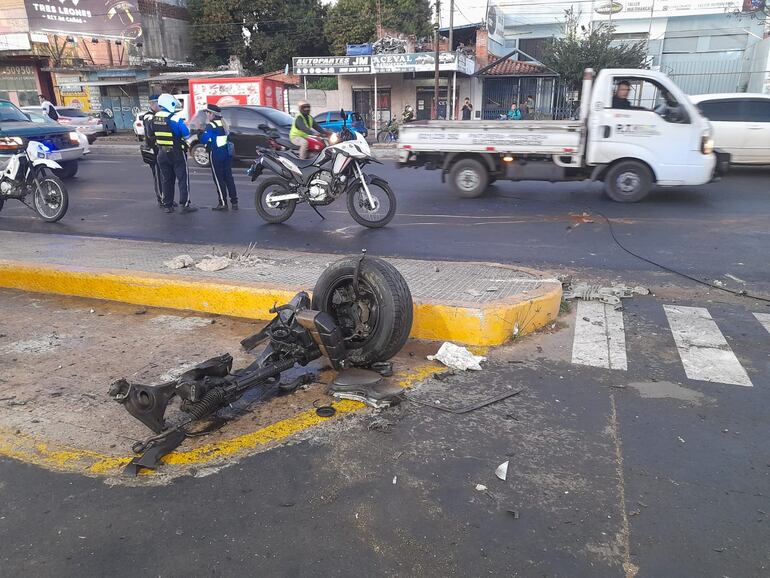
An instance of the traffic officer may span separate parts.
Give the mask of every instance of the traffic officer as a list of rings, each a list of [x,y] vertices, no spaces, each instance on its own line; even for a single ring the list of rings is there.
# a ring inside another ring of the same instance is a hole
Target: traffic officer
[[[197,211],[196,207],[192,206],[189,199],[189,175],[186,156],[187,150],[187,139],[190,133],[180,115],[176,112],[179,103],[171,94],[163,93],[158,99],[159,110],[153,116],[151,128],[151,134],[158,149],[158,166],[161,170],[162,178],[163,203],[166,213],[174,212],[174,199],[175,179],[179,186],[179,202],[182,214]]]
[[[232,170],[232,145],[229,141],[229,132],[222,118],[221,108],[214,104],[209,104],[206,109],[208,123],[204,131],[200,136],[200,143],[206,145],[209,155],[209,159],[213,178],[218,192],[218,205],[211,210],[220,211],[228,209],[227,200],[228,194],[233,211],[238,209],[238,200]]]
[[[145,141],[141,148],[142,157],[145,163],[149,165],[151,169],[156,199],[159,207],[163,208],[163,200],[161,172],[157,164],[157,157],[158,151],[154,136],[151,135],[151,127],[154,114],[159,111],[158,102],[159,95],[156,94],[149,97],[149,109],[140,117],[144,128]]]

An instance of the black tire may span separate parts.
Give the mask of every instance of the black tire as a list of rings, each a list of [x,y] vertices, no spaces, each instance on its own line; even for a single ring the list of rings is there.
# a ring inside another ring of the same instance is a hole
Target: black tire
[[[362,311],[368,311],[367,324],[371,323],[370,332],[365,338],[352,338],[347,341],[348,358],[354,365],[366,367],[376,362],[388,360],[398,353],[406,342],[410,334],[413,320],[413,303],[411,293],[403,276],[389,263],[381,259],[366,256],[360,266],[359,293],[362,298],[354,302],[345,298],[355,299],[352,286],[360,257],[347,257],[333,263],[326,268],[317,282],[313,291],[312,306],[314,310],[329,313],[347,338],[351,338],[357,315]]]
[[[296,200],[283,201],[274,207],[270,206],[266,197],[273,191],[269,189],[282,188],[286,194],[290,192],[285,180],[279,177],[272,177],[262,181],[258,186],[255,195],[255,206],[258,213],[262,219],[269,223],[280,223],[284,222],[290,218],[295,210],[296,206]]]
[[[207,168],[210,166],[210,162],[209,153],[205,146],[197,142],[190,150],[190,155],[194,163],[199,167],[203,168]]]
[[[72,178],[77,174],[79,166],[77,159],[72,161],[64,161],[60,163],[63,168],[54,170],[53,173],[60,179],[64,180]]]
[[[378,201],[377,210],[382,207],[380,199],[381,195],[376,192],[377,187],[382,191],[387,199],[388,204],[388,208],[383,217],[378,219],[376,214],[367,210],[368,198],[361,194],[362,188],[357,187],[353,190],[349,191],[347,197],[347,204],[349,213],[358,224],[368,228],[379,228],[385,226],[392,220],[396,213],[397,203],[395,195],[387,182],[383,179],[374,177],[368,185],[373,196]]]
[[[43,194],[50,192],[55,188],[55,199],[53,196],[49,199],[42,198],[41,193],[35,184],[32,185],[34,188],[32,192],[33,201],[32,203],[39,216],[46,222],[55,222],[60,220],[66,213],[68,209],[68,192],[62,181],[57,177],[53,175],[48,175],[41,171],[38,178]]]
[[[625,203],[638,202],[648,195],[652,187],[653,177],[649,168],[641,162],[629,160],[618,162],[609,169],[605,177],[605,192],[613,201]]]
[[[474,159],[466,158],[455,163],[450,172],[450,180],[453,190],[460,196],[464,198],[476,198],[484,194],[487,188],[489,181],[489,172],[486,166],[479,161]]]

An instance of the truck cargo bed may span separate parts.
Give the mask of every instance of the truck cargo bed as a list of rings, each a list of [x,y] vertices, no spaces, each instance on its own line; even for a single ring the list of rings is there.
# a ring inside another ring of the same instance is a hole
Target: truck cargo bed
[[[416,152],[491,152],[545,155],[572,154],[580,152],[583,133],[583,124],[578,121],[425,121],[403,125],[400,129],[398,149]]]

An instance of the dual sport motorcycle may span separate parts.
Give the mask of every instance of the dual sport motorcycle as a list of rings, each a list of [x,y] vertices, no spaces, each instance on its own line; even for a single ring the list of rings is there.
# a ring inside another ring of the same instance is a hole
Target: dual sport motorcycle
[[[269,148],[259,148],[257,158],[247,172],[254,182],[266,169],[275,175],[260,181],[255,194],[256,209],[262,219],[270,223],[282,223],[291,217],[298,203],[306,202],[317,212],[316,207],[328,205],[346,195],[348,211],[356,222],[368,228],[381,228],[393,219],[396,211],[396,198],[387,181],[377,176],[365,174],[362,169],[368,163],[380,163],[373,156],[366,140],[360,133],[353,134],[344,123],[342,131],[331,136],[329,145],[311,159],[301,160],[293,151],[294,147],[277,139],[272,140]]]
[[[0,141],[0,150],[18,150],[18,152],[10,157],[7,165],[0,175],[0,211],[7,199],[16,199],[35,211],[46,222],[56,222],[66,214],[68,207],[68,192],[62,181],[50,171],[63,168],[56,162],[45,157],[51,151],[47,146],[37,141],[29,140],[25,148],[19,150],[25,144],[21,137],[2,137]],[[28,196],[32,197],[31,205],[26,200]]]

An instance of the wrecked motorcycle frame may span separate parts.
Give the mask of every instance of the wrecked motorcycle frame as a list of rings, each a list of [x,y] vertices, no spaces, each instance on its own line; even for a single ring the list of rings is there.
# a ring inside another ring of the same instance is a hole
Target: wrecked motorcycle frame
[[[281,374],[297,365],[304,366],[323,356],[328,358],[332,367],[346,383],[371,382],[373,372],[362,372],[361,367],[373,367],[393,356],[404,344],[411,329],[413,304],[407,284],[398,271],[385,261],[364,256],[357,258],[346,258],[330,265],[315,285],[313,302],[307,293],[301,291],[289,303],[272,309],[275,318],[259,332],[243,340],[240,344],[249,352],[266,343],[254,362],[247,367],[236,371],[232,370],[233,358],[229,353],[212,358],[181,374],[178,379],[157,385],[141,385],[120,378],[110,386],[110,396],[157,435],[133,446],[136,453],[155,451],[158,455],[131,463],[136,466],[153,467],[159,457],[177,447],[187,436],[187,428],[192,422],[208,417],[242,397],[247,391],[259,389],[256,399],[289,393],[301,385],[300,379],[285,385],[279,384]],[[170,403],[176,396],[181,400],[180,409],[190,417],[174,427],[167,426],[165,415]]]

